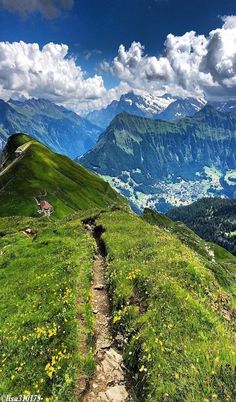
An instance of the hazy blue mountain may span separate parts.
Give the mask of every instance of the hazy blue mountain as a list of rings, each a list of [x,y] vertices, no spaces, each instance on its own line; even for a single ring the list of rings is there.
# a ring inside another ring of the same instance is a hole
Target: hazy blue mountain
[[[32,99],[21,102],[12,100],[5,102],[0,99],[0,145],[3,146],[10,134],[17,132],[26,132],[34,137],[48,146],[54,151],[68,156],[72,158],[82,154],[92,147],[96,141],[101,131],[101,129],[75,113],[44,99]]]
[[[169,121],[173,121],[188,116],[192,116],[197,112],[201,110],[206,104],[206,100],[202,98],[187,98],[183,99],[179,98],[173,102],[163,111],[157,116],[157,118],[162,120]]]
[[[209,102],[210,104],[211,105],[219,111],[224,112],[222,113],[227,113],[236,114],[236,100],[227,100],[225,101],[211,101]]]
[[[173,206],[186,205],[206,195],[217,196],[224,196],[232,198],[236,195],[235,169],[236,165],[236,116],[219,112],[212,107],[207,105],[192,117],[188,117],[175,122],[157,121],[127,114],[123,112],[114,118],[110,125],[100,137],[96,145],[79,160],[84,166],[100,174],[113,185],[116,189],[129,198],[132,204],[141,209],[146,206],[165,212]]]

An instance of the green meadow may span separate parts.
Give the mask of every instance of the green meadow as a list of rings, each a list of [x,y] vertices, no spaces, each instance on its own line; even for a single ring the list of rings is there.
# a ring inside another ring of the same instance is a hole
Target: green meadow
[[[77,402],[82,385],[88,383],[95,369],[95,349],[94,318],[91,303],[91,291],[92,271],[96,241],[85,232],[82,222],[85,218],[96,217],[96,225],[102,225],[105,230],[102,236],[106,246],[107,285],[111,301],[113,334],[121,336],[124,341],[123,356],[136,402],[230,402],[236,400],[235,385],[235,288],[236,258],[221,247],[204,241],[184,225],[148,210],[140,217],[130,211],[125,200],[100,179],[69,159],[53,153],[34,140],[20,160],[1,177],[0,258],[0,395],[19,396],[41,395],[45,402]],[[33,197],[43,191],[47,193],[46,199],[54,206],[54,214],[49,218],[38,217]],[[14,160],[16,147],[33,140],[22,134],[10,138],[6,150],[9,163]]]
[[[115,331],[123,333],[125,341],[124,355],[126,364],[130,371],[138,400],[153,401],[189,401],[193,402],[222,401],[233,401],[235,396],[235,365],[236,359],[235,338],[235,300],[234,295],[236,259],[231,258],[231,270],[224,272],[224,278],[219,277],[222,268],[218,262],[211,262],[179,240],[178,236],[158,226],[153,226],[133,214],[121,211],[103,214],[99,221],[106,229],[104,238],[107,245],[109,285],[113,299],[113,320]]]
[[[1,300],[0,309],[0,350],[1,356],[0,379],[0,393],[14,396],[21,395],[41,395],[45,401],[72,401],[77,377],[83,375],[91,375],[94,364],[92,349],[93,323],[91,307],[89,303],[89,292],[91,276],[93,249],[93,240],[84,233],[80,220],[71,218],[65,221],[61,221],[12,217],[0,219],[0,247],[1,251],[0,270],[0,296]],[[29,227],[36,232],[32,239],[21,230]]]

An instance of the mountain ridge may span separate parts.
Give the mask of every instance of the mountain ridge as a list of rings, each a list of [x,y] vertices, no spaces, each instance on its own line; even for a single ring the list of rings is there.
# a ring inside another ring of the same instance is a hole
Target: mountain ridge
[[[19,133],[11,136],[8,141],[4,153],[4,157],[6,162],[3,168],[3,175],[0,171],[0,201],[1,205],[0,216],[5,216],[17,214],[23,216],[38,216],[35,198],[40,200],[46,198],[54,208],[54,217],[63,217],[74,211],[81,210],[89,208],[102,207],[117,203],[125,204],[125,200],[100,178],[74,162],[67,157],[53,152],[47,147],[28,135]],[[19,156],[14,154],[18,147],[30,142],[30,146]],[[4,170],[7,165],[9,163],[9,169]],[[15,160],[15,164],[11,164],[12,160]]]
[[[120,96],[119,100],[112,101],[107,107],[90,112],[86,116],[90,121],[99,125],[105,129],[116,115],[123,111],[142,117],[165,120],[171,121],[180,117],[184,117],[189,114],[191,115],[199,109],[200,105],[204,105],[205,101],[200,98],[182,98],[169,94],[165,94],[161,96],[156,96],[149,94],[144,95],[136,94],[132,91]],[[177,116],[177,110],[182,103],[182,112],[181,116]]]
[[[168,193],[174,191],[173,199],[167,197],[165,203],[167,208],[175,206],[174,199],[176,195],[185,203],[189,196],[187,183],[191,182],[193,193],[190,197],[189,203],[194,200],[196,195],[198,199],[205,193],[223,195],[233,197],[235,190],[234,184],[230,185],[225,175],[232,175],[236,164],[236,154],[231,152],[236,146],[236,116],[216,111],[212,106],[208,105],[191,117],[186,117],[175,122],[167,122],[159,120],[154,120],[129,114],[124,112],[116,116],[106,130],[101,134],[97,143],[91,150],[79,159],[83,165],[101,175],[133,202],[139,202],[142,197],[141,205],[157,208],[155,193],[159,199],[173,195]],[[182,194],[178,194],[178,186],[183,187]],[[145,205],[145,196],[149,198],[150,204]],[[206,185],[210,188],[205,190]]]
[[[45,99],[30,99],[25,101],[20,101],[10,100],[7,102],[1,100],[0,105],[0,134],[1,146],[3,147],[10,135],[16,132],[27,132],[35,138],[42,142],[56,152],[69,156],[72,158],[82,154],[90,148],[96,141],[101,131],[101,129],[75,113],[53,103]]]
[[[225,113],[236,113],[236,99],[231,99],[224,101],[218,101],[208,100],[203,97],[185,97],[175,96],[167,93],[161,96],[156,96],[149,94],[136,94],[132,91],[122,95],[118,100],[113,100],[107,107],[89,112],[86,116],[89,120],[105,129],[116,115],[123,111],[142,117],[150,118],[154,120],[175,121],[188,116],[192,116],[197,112],[203,108],[206,104],[211,105],[216,109]]]

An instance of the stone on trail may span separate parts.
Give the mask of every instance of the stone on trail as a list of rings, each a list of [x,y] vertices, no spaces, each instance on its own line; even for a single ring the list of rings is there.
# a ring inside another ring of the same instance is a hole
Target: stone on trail
[[[98,284],[93,287],[95,291],[96,290],[103,290],[105,286],[102,284]]]
[[[123,359],[121,358],[123,357],[112,348],[110,350],[106,352],[106,354],[110,359],[111,361],[115,362],[120,365],[121,364]]]
[[[124,402],[128,400],[128,394],[124,385],[115,385],[115,386],[108,388],[105,392],[101,392],[99,395],[100,401],[103,402]]]

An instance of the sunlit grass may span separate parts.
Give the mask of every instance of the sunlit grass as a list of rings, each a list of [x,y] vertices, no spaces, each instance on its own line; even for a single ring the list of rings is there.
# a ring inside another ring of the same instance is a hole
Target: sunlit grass
[[[93,320],[89,297],[93,249],[93,241],[84,233],[79,219],[74,219],[61,222],[23,218],[1,218],[0,223],[1,236],[0,295],[1,299],[0,312],[0,350],[1,356],[0,379],[0,393],[15,396],[19,395],[40,394],[46,401],[74,401],[73,392],[77,376],[81,374],[91,375],[94,364],[92,349]],[[36,231],[38,235],[32,240],[19,230],[26,227],[30,227]],[[85,346],[86,353],[81,354],[79,349],[80,339],[83,335],[91,343]]]
[[[227,280],[222,288],[209,261],[180,241],[176,235],[144,222],[141,218],[121,211],[103,215],[99,222],[105,226],[106,230],[104,236],[108,249],[108,265],[109,281],[113,299],[113,321],[115,330],[123,333],[125,340],[125,363],[132,374],[136,390],[141,400],[156,402],[161,401],[185,401],[198,402],[219,400],[223,402],[233,400],[234,388],[235,345],[233,339],[233,316],[232,273],[226,271]]]

